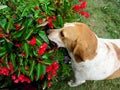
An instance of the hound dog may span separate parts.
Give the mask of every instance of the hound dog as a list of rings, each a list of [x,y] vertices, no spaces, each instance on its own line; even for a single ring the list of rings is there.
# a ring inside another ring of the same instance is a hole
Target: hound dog
[[[72,66],[75,76],[75,82],[72,80],[68,82],[69,86],[74,87],[79,85],[83,83],[85,83],[86,80],[100,80],[111,79],[120,77],[120,39],[105,39],[97,37],[97,35],[92,31],[90,29],[86,24],[77,22],[73,22],[75,23],[66,23],[63,28],[50,30],[49,33],[48,37],[51,41],[55,42],[58,46],[59,47],[65,47],[68,51],[69,54],[71,58]]]

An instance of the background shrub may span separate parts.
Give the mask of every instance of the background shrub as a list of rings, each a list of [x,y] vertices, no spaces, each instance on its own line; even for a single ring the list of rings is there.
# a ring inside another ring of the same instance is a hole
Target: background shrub
[[[59,28],[63,27],[64,23],[67,22],[80,21],[82,16],[86,17],[84,18],[89,18],[90,14],[83,10],[86,8],[86,2],[81,0],[77,1],[77,5],[73,0],[0,0],[0,82],[0,88],[7,87],[13,84],[14,83],[30,83],[34,82],[37,83],[39,89],[40,88],[45,89],[46,87],[49,88],[51,87],[51,82],[59,79],[54,76],[57,76],[57,71],[60,78],[64,78],[68,76],[70,71],[71,71],[69,61],[70,59],[68,55],[66,50],[62,48],[58,49],[56,47],[52,46],[48,39],[46,35],[46,32],[48,29]]]

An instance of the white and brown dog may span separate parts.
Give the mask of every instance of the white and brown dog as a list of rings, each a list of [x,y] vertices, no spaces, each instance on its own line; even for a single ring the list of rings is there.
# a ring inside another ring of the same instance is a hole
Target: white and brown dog
[[[98,38],[95,33],[92,32],[88,26],[82,23],[79,23],[75,22],[73,23],[66,23],[63,28],[56,30],[50,30],[48,37],[50,40],[56,42],[59,47],[63,47],[67,48],[68,51],[71,58],[72,66],[75,76],[75,82],[72,81],[68,82],[69,86],[74,87],[79,85],[83,83],[85,83],[86,80],[100,80],[111,79],[120,77],[120,39],[106,39]]]

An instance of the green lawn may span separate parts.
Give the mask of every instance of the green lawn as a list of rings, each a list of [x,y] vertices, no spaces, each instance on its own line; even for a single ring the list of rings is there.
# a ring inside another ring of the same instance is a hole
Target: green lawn
[[[87,10],[91,15],[92,16],[88,19],[83,18],[82,22],[86,23],[87,24],[91,27],[91,31],[92,29],[99,37],[108,38],[120,38],[120,0],[87,0]],[[53,86],[48,90],[120,90],[120,79],[113,79],[115,80],[99,81],[88,81],[84,84],[74,88],[69,87],[67,84],[67,80],[62,81],[58,81],[58,82],[53,84]],[[73,73],[71,72],[70,72],[71,74]]]

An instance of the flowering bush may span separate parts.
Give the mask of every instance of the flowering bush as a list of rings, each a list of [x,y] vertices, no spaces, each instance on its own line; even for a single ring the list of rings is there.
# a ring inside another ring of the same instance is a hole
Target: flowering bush
[[[51,0],[25,0],[27,1],[21,0],[1,0],[0,5],[0,80],[1,80],[0,84],[1,88],[6,87],[8,82],[5,81],[5,78],[9,78],[11,84],[12,82],[17,83],[25,83],[38,82],[40,87],[41,88],[45,89],[46,88],[50,88],[52,83],[52,80],[55,80],[55,76],[57,76],[57,72],[62,74],[62,76],[68,75],[68,74],[70,70],[69,65],[65,64],[69,62],[69,58],[64,55],[67,55],[66,50],[63,54],[63,49],[56,49],[56,47],[52,47],[47,37],[45,31],[51,28],[61,28],[65,22],[77,21],[77,20],[81,15],[86,17],[87,19],[90,15],[86,12],[83,11],[86,7],[86,2],[81,0],[78,0],[79,4],[77,4],[73,5],[72,0],[54,0],[54,2]]]

